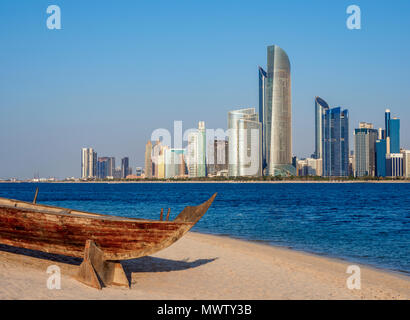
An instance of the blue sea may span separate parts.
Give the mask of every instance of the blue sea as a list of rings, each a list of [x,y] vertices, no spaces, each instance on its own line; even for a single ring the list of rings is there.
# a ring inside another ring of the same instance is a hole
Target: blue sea
[[[122,216],[153,219],[159,219],[161,208],[171,208],[171,220],[187,205],[197,205],[208,199],[213,193],[218,192],[215,202],[193,230],[198,232],[228,236],[253,241],[259,241],[269,244],[337,258],[410,274],[410,184],[404,183],[279,183],[275,184],[253,183],[88,183],[81,184],[73,183],[0,183],[0,197],[12,198],[26,201],[32,201],[37,185],[39,189],[38,203],[53,205],[88,211]]]

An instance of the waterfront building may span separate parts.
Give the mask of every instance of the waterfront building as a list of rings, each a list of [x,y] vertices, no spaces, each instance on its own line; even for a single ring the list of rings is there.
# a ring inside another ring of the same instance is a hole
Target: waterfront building
[[[116,179],[121,179],[122,175],[122,171],[121,167],[118,167],[114,169],[114,171],[113,178]]]
[[[207,170],[208,176],[217,176],[220,171],[224,171],[228,170],[229,156],[229,146],[228,141],[224,140],[219,140],[215,139],[208,143],[207,158]]]
[[[323,147],[322,142],[323,144],[322,125],[322,121],[325,111],[329,109],[329,107],[328,103],[321,98],[319,97],[315,97],[315,147],[314,158],[319,159],[323,157]]]
[[[81,178],[83,179],[96,178],[97,176],[97,153],[92,149],[94,148],[82,148],[81,159]]]
[[[185,159],[186,149],[181,149],[167,148],[164,150],[165,172],[165,178],[170,179],[168,178],[184,177],[186,174],[186,168]]]
[[[376,140],[375,148],[376,150],[376,176],[381,177],[385,177],[386,175],[386,162],[387,144],[385,139]]]
[[[146,145],[145,152],[145,177],[148,178],[152,178],[152,164],[153,166],[152,159],[152,144],[151,140],[149,140]]]
[[[152,177],[160,179],[164,179],[165,177],[165,163],[164,154],[166,149],[170,147],[167,146],[163,146],[161,142],[158,140],[154,146],[152,148]]]
[[[391,114],[390,109],[386,109],[385,112],[385,137],[383,138],[388,138],[386,137],[390,136],[390,130],[389,126],[390,124]]]
[[[113,157],[99,157],[97,163],[97,177],[100,179],[104,179],[113,177],[113,173],[115,168],[115,158]]]
[[[129,164],[129,158],[127,157],[123,157],[121,161],[121,178],[125,179],[127,176],[131,174]]]
[[[261,129],[261,139],[262,143],[261,152],[262,164],[266,167],[263,174],[270,175],[295,175],[295,169],[292,165],[292,148],[291,113],[291,86],[290,61],[285,51],[276,45],[267,46],[267,68],[266,72],[261,68],[259,68],[259,120],[262,124]]]
[[[410,178],[410,150],[404,150],[404,149],[400,151],[403,155],[403,176],[406,178]]]
[[[376,141],[378,137],[378,131],[374,129],[372,124],[362,122],[359,124],[359,128],[354,129],[354,152],[355,166],[354,175],[355,177],[372,176],[376,176]]]
[[[206,141],[205,124],[202,120],[198,124],[198,129],[189,133],[188,136],[187,159],[188,165],[188,174],[190,178],[197,177],[206,177]]]
[[[322,167],[322,160],[321,158],[317,159],[313,158],[308,158],[306,159],[302,159],[297,161],[296,170],[297,172],[297,176],[319,176],[321,175]]]
[[[391,118],[389,122],[389,128],[390,148],[390,153],[400,153],[400,119],[396,118]]]
[[[392,118],[391,115],[390,109],[386,109],[385,114],[385,137],[387,144],[387,154],[390,153],[400,153],[400,119],[396,118],[397,117]]]
[[[243,176],[260,176],[262,173],[262,159],[261,155],[262,151],[262,136],[261,134],[262,126],[259,120],[258,114],[256,113],[255,108],[248,108],[228,112],[228,145],[229,149],[228,154],[229,163],[228,168],[228,173],[230,177]]]
[[[352,177],[353,175],[354,177],[355,167],[355,156],[354,151],[351,151],[349,155],[349,163],[348,176]]]
[[[265,114],[265,104],[266,86],[267,74],[265,70],[261,67],[259,65],[258,69],[259,73],[259,121],[262,125],[261,129],[262,141],[262,171],[266,170],[267,165],[266,160],[266,144],[265,146],[266,141],[265,134],[266,130],[265,125],[266,125]]]
[[[349,158],[349,117],[347,109],[343,110],[339,107],[325,110],[322,119],[322,130],[323,138],[322,136],[323,152],[323,176],[330,177],[341,177],[348,176]]]
[[[160,141],[158,139],[155,144],[152,148],[152,157],[151,155],[152,163],[152,177],[157,178],[158,178],[158,159],[161,152],[162,146]]]
[[[135,174],[135,176],[140,177],[142,177],[144,174],[143,168],[141,167],[136,167]]]
[[[391,153],[386,155],[386,176],[391,177],[399,177],[403,176],[403,153]]]

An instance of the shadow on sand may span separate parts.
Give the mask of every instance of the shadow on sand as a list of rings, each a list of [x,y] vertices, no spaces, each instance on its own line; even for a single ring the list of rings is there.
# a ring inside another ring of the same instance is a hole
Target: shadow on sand
[[[202,259],[198,259],[194,261],[182,260],[174,260],[155,257],[146,256],[140,258],[121,261],[126,275],[131,284],[132,273],[157,272],[162,272],[179,271],[198,267],[202,265],[207,264],[214,261],[219,258]],[[82,263],[82,259],[80,258],[71,257],[27,249],[19,248],[6,245],[0,244],[0,251],[12,253],[40,259],[78,266]]]

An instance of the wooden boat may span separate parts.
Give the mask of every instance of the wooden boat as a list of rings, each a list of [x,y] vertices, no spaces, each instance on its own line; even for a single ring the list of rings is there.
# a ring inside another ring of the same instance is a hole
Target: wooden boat
[[[206,212],[216,197],[216,193],[207,201],[197,206],[186,206],[173,221],[169,221],[170,208],[164,221],[163,216],[163,209],[161,209],[160,220],[149,220],[106,215],[46,205],[36,204],[38,190],[37,190],[33,203],[15,200],[0,198],[0,243],[12,246],[74,257],[84,257],[76,278],[80,281],[95,288],[101,289],[102,285],[120,285],[129,287],[129,282],[119,261],[132,259],[153,254],[169,246],[178,240],[196,224]]]

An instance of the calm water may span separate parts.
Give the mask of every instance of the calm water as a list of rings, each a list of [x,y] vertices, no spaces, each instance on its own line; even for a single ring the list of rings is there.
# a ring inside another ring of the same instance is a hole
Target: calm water
[[[244,239],[262,241],[272,244],[349,260],[398,271],[410,273],[410,184],[247,184],[225,184],[195,183],[189,184],[148,183],[144,184],[39,184],[40,189],[38,202],[83,210],[122,216],[155,219],[159,219],[160,209],[171,207],[171,218],[175,217],[186,205],[196,205],[208,199],[215,192],[219,192],[216,200],[202,220],[194,227],[196,231],[215,234],[221,234]],[[32,201],[36,184],[0,184],[0,196],[28,201]]]

